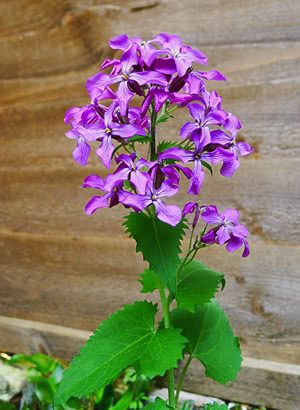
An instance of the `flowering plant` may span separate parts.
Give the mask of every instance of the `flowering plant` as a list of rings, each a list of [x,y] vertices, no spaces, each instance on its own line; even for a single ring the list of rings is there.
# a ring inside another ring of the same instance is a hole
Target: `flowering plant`
[[[237,135],[241,125],[237,117],[222,108],[222,99],[216,91],[207,91],[206,81],[224,81],[226,77],[217,71],[200,71],[193,65],[207,65],[207,58],[202,52],[184,44],[178,36],[161,33],[149,41],[121,35],[110,40],[110,47],[120,54],[119,58],[105,59],[97,74],[87,80],[87,89],[92,103],[82,107],[74,107],[67,111],[64,121],[72,127],[66,136],[77,141],[72,157],[82,166],[87,165],[92,143],[97,143],[96,154],[106,168],[112,171],[104,178],[97,175],[87,175],[82,186],[96,190],[100,193],[92,197],[85,206],[85,212],[89,215],[102,208],[120,205],[130,210],[124,221],[125,230],[136,242],[136,251],[141,253],[149,266],[140,276],[143,294],[159,291],[163,320],[157,320],[158,305],[145,301],[138,301],[125,307],[103,322],[74,359],[64,376],[56,397],[56,403],[65,403],[70,397],[87,395],[111,382],[125,367],[132,366],[148,377],[167,374],[169,395],[168,404],[158,399],[146,409],[177,409],[179,394],[189,365],[194,358],[203,364],[207,376],[223,384],[235,379],[242,363],[238,339],[234,336],[227,317],[215,299],[215,293],[225,287],[224,275],[209,268],[195,258],[199,250],[214,244],[225,245],[227,251],[233,252],[243,247],[242,257],[249,256],[248,231],[239,221],[239,211],[232,209],[221,211],[214,205],[200,203],[198,198],[208,171],[212,174],[212,165],[221,164],[220,172],[223,177],[231,177],[240,165],[239,158],[252,153],[249,143],[239,141]],[[183,125],[177,141],[158,140],[157,126],[171,119],[176,109],[188,110],[191,119]],[[181,208],[168,202],[181,189],[186,189],[192,199]],[[185,357],[186,362],[175,386],[174,370]],[[183,246],[184,235],[189,235],[187,246]]]

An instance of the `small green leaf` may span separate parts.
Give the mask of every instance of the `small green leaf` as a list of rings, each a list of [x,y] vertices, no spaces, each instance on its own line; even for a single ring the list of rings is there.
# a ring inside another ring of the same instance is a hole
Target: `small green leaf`
[[[204,365],[206,372],[206,376],[211,378],[222,384],[235,380],[240,369],[242,360],[238,339],[234,336],[228,320],[224,312],[217,302],[215,301],[197,307],[196,314],[182,309],[173,310],[172,315],[172,322],[175,327],[183,329],[183,334],[188,340],[187,351]]]
[[[144,136],[142,135],[134,135],[134,136],[128,139],[128,140],[130,143],[133,142],[138,142],[144,144],[150,142],[152,139],[153,138],[149,135]]]
[[[216,402],[215,402],[211,404],[206,404],[203,409],[204,410],[228,410],[228,408],[226,404],[219,404]]]
[[[129,390],[121,397],[121,398],[117,403],[110,408],[110,410],[127,410],[129,407],[133,399],[134,395],[133,391]]]
[[[158,152],[162,152],[170,148],[177,147],[178,145],[179,144],[174,141],[169,141],[163,140],[158,144],[157,149]]]
[[[155,402],[151,403],[150,403],[144,407],[144,410],[170,410],[170,408],[165,401],[160,398],[156,398]]]
[[[176,275],[177,267],[180,262],[179,256],[180,252],[180,246],[186,226],[184,219],[174,227],[157,219],[157,217],[151,217],[143,213],[135,213],[131,212],[126,218],[124,225],[128,234],[136,240],[136,252],[142,252],[144,258],[149,264],[149,268],[158,276],[165,286],[167,286],[173,294],[176,290]]]
[[[181,334],[181,329],[170,328],[168,329],[161,329],[157,331],[144,354],[140,359],[137,364],[138,371],[145,376],[152,378],[156,376],[163,376],[167,370],[177,367],[178,363],[183,357],[183,349],[187,340]]]
[[[180,269],[178,275],[178,280],[176,296],[176,300],[179,308],[187,309],[193,312],[198,304],[208,303],[213,298],[215,294],[222,286],[224,282],[224,275],[221,273],[213,271],[204,264],[197,260],[193,260],[187,265]]]
[[[210,164],[207,162],[203,160],[201,160],[202,165],[209,170],[210,174],[213,175],[213,170]]]
[[[145,269],[141,275],[140,273],[140,277],[139,281],[142,285],[141,293],[151,293],[154,291],[159,288],[159,279],[156,274],[152,271],[148,269]]]
[[[143,355],[156,332],[154,328],[155,315],[157,311],[157,306],[145,301],[127,305],[121,310],[115,313],[102,323],[78,354],[72,361],[70,366],[65,372],[61,383],[56,394],[55,399],[56,404],[60,404],[65,402],[71,397],[82,397],[90,394],[110,383],[119,375],[122,370],[136,362]]]

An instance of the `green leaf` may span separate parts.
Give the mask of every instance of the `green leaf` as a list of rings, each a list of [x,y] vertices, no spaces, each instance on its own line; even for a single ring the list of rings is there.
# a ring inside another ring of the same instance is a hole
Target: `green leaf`
[[[53,371],[56,366],[58,362],[57,360],[52,358],[47,355],[39,353],[36,354],[28,355],[21,354],[17,354],[11,357],[11,358],[7,363],[11,365],[16,365],[28,367],[34,367],[38,370],[43,374],[46,375],[52,371]]]
[[[143,144],[151,141],[152,139],[153,138],[149,135],[144,136],[142,135],[135,135],[127,140],[130,142],[136,142],[143,143]]]
[[[117,403],[110,408],[110,410],[127,410],[132,402],[133,400],[134,395],[133,391],[129,390],[121,397],[121,398]]]
[[[136,252],[142,252],[144,258],[149,264],[150,270],[154,271],[163,283],[174,294],[176,290],[176,275],[177,267],[180,262],[179,256],[180,250],[180,246],[186,226],[184,220],[174,227],[159,220],[155,217],[151,217],[143,213],[130,213],[126,218],[124,225],[127,232],[136,240]]]
[[[163,140],[158,144],[157,149],[158,152],[162,152],[170,148],[177,147],[178,145],[179,144],[174,141],[169,141]]]
[[[148,269],[145,269],[141,275],[140,273],[140,277],[139,281],[142,285],[141,293],[151,293],[157,289],[159,288],[159,279],[156,274],[152,271]]]
[[[168,329],[160,329],[153,338],[143,356],[141,357],[136,366],[139,372],[145,376],[152,378],[156,376],[163,376],[167,370],[177,367],[178,363],[183,357],[183,349],[187,341],[186,338],[181,335],[181,329],[170,328]]]
[[[188,340],[187,350],[192,356],[200,361],[204,365],[206,372],[206,376],[211,378],[222,384],[235,380],[240,369],[242,360],[238,339],[234,336],[228,320],[224,312],[217,302],[215,302],[197,306],[196,314],[179,308],[171,313],[173,326],[183,329],[183,334]]]
[[[67,401],[71,397],[80,397],[85,396],[101,388],[116,379],[122,370],[136,362],[144,353],[152,339],[155,333],[154,326],[154,321],[157,310],[157,306],[145,301],[125,306],[124,309],[115,313],[102,323],[76,357],[72,360],[71,364],[64,374],[63,379],[58,389],[55,399],[56,404],[60,404]]]
[[[150,403],[144,407],[144,410],[170,410],[170,408],[165,401],[160,398],[156,398],[155,402],[151,403]]]
[[[206,404],[203,409],[204,410],[228,410],[228,408],[226,404],[219,404],[216,402],[215,402],[211,404]]]
[[[224,284],[224,275],[221,273],[213,271],[204,264],[197,260],[193,260],[178,271],[178,280],[176,296],[176,300],[179,308],[183,308],[194,312],[197,305],[199,304],[208,303],[213,298],[215,294]]]
[[[213,170],[210,164],[207,162],[203,160],[201,160],[202,165],[209,170],[210,174],[213,175]]]

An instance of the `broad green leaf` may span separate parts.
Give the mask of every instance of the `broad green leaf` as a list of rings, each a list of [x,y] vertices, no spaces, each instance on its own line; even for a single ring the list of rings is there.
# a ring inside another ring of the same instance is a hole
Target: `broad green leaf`
[[[154,325],[155,315],[157,311],[157,306],[145,301],[128,305],[105,320],[90,338],[77,356],[72,360],[71,364],[64,374],[63,379],[58,389],[55,399],[56,404],[60,404],[65,402],[71,397],[80,397],[85,396],[101,388],[116,379],[122,370],[136,362],[144,353],[148,347],[155,333]]]
[[[124,225],[128,234],[136,240],[136,252],[142,252],[144,258],[149,264],[149,268],[157,274],[165,286],[174,294],[176,290],[176,273],[177,267],[180,262],[179,256],[180,250],[180,245],[186,226],[184,220],[174,227],[157,219],[157,217],[152,217],[142,213],[130,213],[126,218]]]
[[[155,290],[159,288],[159,280],[156,274],[152,271],[146,268],[142,274],[140,274],[140,278],[139,281],[142,285],[141,293],[151,293]]]
[[[173,310],[172,315],[172,322],[175,327],[183,329],[183,334],[188,340],[187,350],[192,356],[200,361],[204,365],[206,372],[206,376],[211,378],[223,384],[235,380],[240,369],[242,360],[238,339],[234,336],[228,320],[224,312],[216,301],[197,306],[196,314],[182,309]]]
[[[151,403],[150,403],[144,407],[144,410],[170,410],[170,408],[165,401],[160,398],[156,398],[155,402]]]
[[[141,357],[136,366],[139,372],[145,376],[152,378],[156,376],[163,376],[167,370],[177,367],[178,363],[183,357],[183,351],[185,344],[187,341],[181,334],[181,329],[170,328],[168,329],[160,329],[153,338],[143,356]]]
[[[213,271],[204,264],[197,260],[193,260],[187,265],[178,271],[178,279],[176,296],[176,300],[179,308],[183,308],[194,312],[197,305],[199,304],[208,303],[213,298],[215,294],[224,284],[224,275],[221,273]]]
[[[211,404],[206,404],[203,409],[204,410],[228,410],[228,408],[226,404],[219,404],[216,402],[215,402]]]

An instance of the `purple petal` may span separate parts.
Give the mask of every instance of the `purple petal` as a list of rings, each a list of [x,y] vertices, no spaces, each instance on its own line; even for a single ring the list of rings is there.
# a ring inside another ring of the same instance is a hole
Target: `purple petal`
[[[225,122],[226,118],[226,112],[222,110],[212,110],[206,117],[205,122],[208,124],[212,124],[221,125]]]
[[[209,224],[218,224],[222,222],[222,219],[218,211],[217,207],[213,205],[208,205],[210,206],[205,206],[201,208],[204,209],[201,214],[202,219]]]
[[[250,249],[248,241],[245,238],[244,240],[244,250],[242,254],[242,257],[246,257],[249,256],[250,252]]]
[[[218,130],[212,130],[214,131],[210,131],[211,141],[212,144],[227,145],[232,142],[232,137],[228,136],[224,131]]]
[[[185,216],[188,214],[194,213],[198,205],[197,202],[189,202],[187,203],[186,203],[182,211],[182,215]]]
[[[239,216],[239,211],[235,209],[229,208],[225,210],[221,213],[221,216],[225,218],[226,220],[235,223],[233,224],[238,224]]]
[[[145,193],[146,189],[146,186],[148,182],[148,179],[147,174],[144,173],[140,171],[136,170],[137,171],[132,171],[130,174],[130,180],[137,190],[137,192],[141,193]]]
[[[236,134],[237,130],[239,130],[241,128],[241,124],[238,118],[231,113],[227,113],[227,118],[224,124],[224,128],[228,130],[234,135]]]
[[[174,58],[175,63],[177,71],[179,76],[182,77],[186,74],[187,70],[191,67],[191,62],[190,62],[183,56],[179,55],[179,56]]]
[[[214,150],[215,151],[210,152],[206,152],[201,155],[201,159],[202,159],[213,164],[216,164],[222,161],[230,161],[233,157],[234,159],[234,154],[232,151],[224,149],[224,148],[219,147]]]
[[[182,214],[180,208],[176,206],[172,205],[166,205],[161,201],[160,200],[154,202],[154,206],[155,206],[158,219],[173,226],[175,226],[180,222],[182,218]]]
[[[204,117],[205,110],[204,109],[200,104],[196,103],[192,103],[188,105],[188,108],[192,117],[197,121],[201,123]]]
[[[207,80],[222,81],[226,81],[227,79],[221,72],[214,70],[210,70],[212,71],[204,72],[196,72],[199,76],[199,77],[203,78]]]
[[[137,194],[128,193],[122,200],[122,203],[127,206],[131,207],[138,211],[142,211],[144,209],[152,203],[148,196]]]
[[[172,148],[166,149],[166,150],[160,153],[159,154],[159,159],[162,160],[169,159],[173,159],[184,162],[185,163],[192,160],[193,158],[193,153],[192,153],[189,151],[179,148],[174,147]]]
[[[86,83],[86,87],[90,97],[93,100],[98,97],[98,96],[101,92],[103,90],[110,84],[111,84],[111,77],[108,75],[104,73],[97,73],[97,74],[89,78]]]
[[[109,206],[108,202],[110,197],[110,194],[106,194],[103,196],[95,196],[90,199],[85,206],[85,213],[88,215],[90,215],[94,213],[97,209],[101,208],[105,208]]]
[[[206,125],[205,127],[198,128],[193,131],[191,136],[194,143],[197,151],[202,151],[203,148],[211,142],[210,130],[209,129]]]
[[[143,72],[134,72],[129,75],[129,79],[136,81],[139,85],[152,84],[160,85],[164,86],[167,85],[167,81],[164,75],[160,73],[152,71],[147,71]]]
[[[86,166],[88,162],[88,159],[91,149],[89,145],[84,139],[85,138],[80,137],[78,140],[77,145],[73,152],[73,157],[75,161],[79,164],[83,166]]]
[[[86,177],[85,176],[84,181],[81,187],[84,188],[92,188],[96,189],[103,190],[105,183],[105,182],[100,176],[96,175],[90,175]]]
[[[129,138],[135,135],[141,135],[145,136],[147,134],[146,133],[143,128],[139,127],[135,125],[127,124],[123,125],[114,127],[112,131],[114,136],[118,136],[121,138]]]
[[[182,127],[180,131],[180,136],[184,139],[188,138],[192,132],[196,129],[197,129],[198,125],[194,122],[186,122]]]
[[[201,187],[205,178],[205,174],[202,168],[201,161],[197,159],[194,163],[193,176],[192,174],[190,185],[188,191],[188,193],[195,195],[199,195]]]
[[[216,240],[215,231],[214,229],[211,229],[201,237],[201,240],[203,243],[211,245],[215,243]]]
[[[222,245],[227,241],[230,239],[229,229],[224,226],[221,226],[216,232],[218,240],[218,243]]]
[[[110,167],[112,156],[114,149],[114,145],[112,144],[111,137],[109,136],[105,136],[107,137],[104,137],[100,146],[96,151],[96,153],[98,156],[102,161],[105,167],[109,169]]]
[[[240,161],[237,159],[233,159],[235,160],[224,162],[220,170],[221,175],[225,177],[232,177],[233,175],[239,167],[240,165]]]
[[[206,55],[202,52],[199,50],[191,48],[193,47],[188,46],[184,46],[181,50],[184,54],[189,62],[196,62],[203,65],[207,65],[208,63],[208,59]]]
[[[227,244],[225,249],[231,253],[232,253],[239,249],[243,244],[243,240],[241,238],[235,237],[231,237],[231,238]]]
[[[124,74],[129,74],[133,66],[138,64],[137,46],[136,44],[132,44],[132,45],[129,49],[125,51],[121,58],[122,70]]]
[[[182,46],[183,45],[182,41],[179,36],[166,33],[161,33],[157,35],[156,35],[153,40],[155,42],[159,42],[163,47],[167,47],[172,50],[179,50]]]
[[[235,236],[245,238],[248,236],[248,230],[244,225],[240,224],[239,224],[236,226],[232,227],[232,234]],[[238,221],[237,222],[238,224]]]
[[[249,146],[251,145],[245,142],[238,142],[236,145],[238,149],[241,156],[245,156],[249,155],[254,152],[254,151],[253,147]]]
[[[129,47],[131,43],[127,35],[126,34],[122,34],[112,38],[109,42],[109,44],[112,49],[116,49],[125,50]]]
[[[160,59],[155,59],[152,65],[152,69],[163,74],[171,75],[175,73],[176,71],[176,66],[173,58],[158,58]]]
[[[158,198],[165,197],[170,197],[176,194],[177,193],[179,188],[178,187],[174,187],[170,182],[167,181],[163,181],[159,189],[158,188],[155,194]]]
[[[129,154],[131,155],[123,154],[119,155],[116,159],[116,163],[119,164],[121,162],[125,163],[128,168],[132,169],[134,160],[136,159],[136,154],[134,153]]]
[[[116,93],[120,107],[120,111],[122,116],[125,116],[127,111],[129,101],[131,100],[134,94],[133,92],[129,90],[127,85],[127,81],[122,81],[119,85],[119,87]]]

